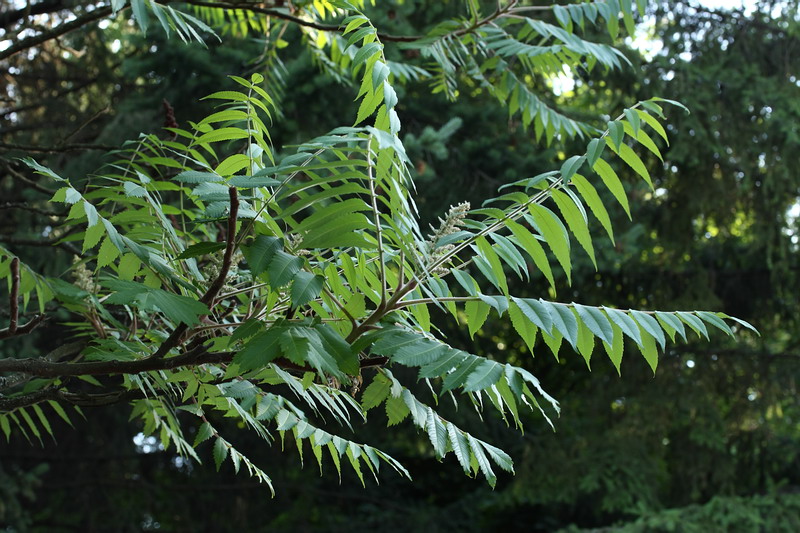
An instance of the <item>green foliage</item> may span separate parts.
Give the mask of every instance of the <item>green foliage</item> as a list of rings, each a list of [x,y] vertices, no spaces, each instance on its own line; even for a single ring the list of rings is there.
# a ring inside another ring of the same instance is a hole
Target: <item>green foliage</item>
[[[627,533],[652,532],[656,533],[678,531],[689,533],[699,533],[707,531],[726,531],[734,533],[754,533],[763,531],[786,532],[796,531],[800,524],[800,497],[795,494],[775,494],[749,497],[715,497],[706,504],[649,513],[632,522],[611,528],[614,532]],[[584,531],[578,528],[565,528],[562,533]]]
[[[509,455],[443,418],[435,407],[441,397],[493,411],[522,430],[521,407],[539,411],[548,423],[560,408],[534,375],[520,366],[452,348],[438,332],[436,309],[447,310],[475,336],[492,313],[510,317],[513,328],[530,348],[539,334],[558,359],[564,340],[590,364],[599,340],[618,372],[626,347],[639,352],[654,372],[668,340],[686,340],[685,326],[708,339],[708,324],[730,335],[749,324],[721,313],[624,310],[556,301],[555,265],[572,281],[575,240],[597,268],[592,213],[613,243],[614,235],[604,198],[607,189],[630,215],[626,193],[614,168],[626,165],[652,189],[650,171],[632,146],[640,146],[661,157],[650,133],[666,138],[660,98],[644,100],[622,112],[599,131],[549,107],[526,85],[525,76],[554,76],[565,68],[621,68],[623,56],[613,48],[579,38],[575,29],[600,22],[616,37],[619,15],[630,29],[631,3],[597,2],[552,10],[561,27],[531,18],[513,2],[482,18],[474,2],[470,18],[445,22],[403,45],[431,63],[425,71],[388,60],[385,39],[359,5],[337,2],[298,3],[303,13],[336,20],[334,27],[281,18],[300,25],[320,62],[357,85],[355,121],[295,146],[293,153],[276,154],[271,141],[271,121],[280,115],[279,100],[266,89],[275,83],[260,74],[230,78],[239,87],[207,96],[215,110],[188,128],[169,126],[167,139],[151,133],[125,145],[85,188],[27,157],[23,163],[61,187],[51,200],[69,210],[63,226],[82,247],[74,285],[35,273],[24,265],[17,275],[15,255],[0,248],[0,273],[26,308],[33,298],[41,313],[53,306],[81,317],[71,328],[87,342],[73,353],[46,358],[0,360],[5,396],[0,399],[0,427],[8,440],[16,432],[39,440],[54,433],[43,405],[68,422],[65,406],[100,405],[129,399],[144,431],[183,456],[199,460],[195,448],[210,440],[215,468],[228,461],[268,485],[271,477],[219,432],[212,417],[233,418],[266,442],[292,437],[301,456],[307,442],[321,470],[326,455],[340,474],[346,461],[363,485],[365,469],[377,477],[381,462],[408,476],[401,463],[382,451],[323,429],[315,419],[327,417],[345,427],[381,405],[391,427],[407,419],[426,434],[438,459],[452,452],[465,473],[496,483],[495,468],[514,472]],[[414,200],[409,157],[401,140],[398,85],[414,77],[431,79],[433,91],[456,97],[458,81],[479,86],[502,101],[542,138],[595,136],[582,152],[566,159],[559,169],[504,185],[500,195],[476,209],[465,203],[451,208],[429,236],[423,234]],[[139,27],[146,31],[151,10],[165,30],[199,39],[200,20],[152,1],[135,0],[130,9]],[[552,287],[547,299],[513,297],[513,277],[526,280],[540,272]],[[391,372],[396,367],[409,367],[430,386],[434,407],[423,402]],[[186,426],[197,428],[192,444],[183,433]],[[256,26],[246,22],[236,29],[243,33]],[[219,13],[200,11],[211,22]]]

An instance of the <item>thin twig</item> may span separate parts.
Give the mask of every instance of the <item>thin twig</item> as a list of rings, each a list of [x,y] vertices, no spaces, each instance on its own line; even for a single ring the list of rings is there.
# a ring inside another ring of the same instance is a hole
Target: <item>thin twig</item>
[[[19,292],[20,280],[19,259],[18,257],[14,257],[11,262],[10,267],[12,286],[11,284],[10,299],[10,320],[8,330],[9,335],[15,335],[17,330],[19,310]]]
[[[376,230],[377,243],[378,247],[378,257],[381,287],[381,296],[380,305],[384,304],[386,300],[387,289],[383,246],[382,231],[381,227],[380,214],[377,203],[377,197],[375,183],[375,177],[373,173],[372,162],[372,154],[370,145],[372,140],[371,136],[367,146],[367,165],[369,186],[372,208]]]
[[[351,322],[354,330],[358,326],[358,322],[346,308],[327,287],[323,286],[323,290],[325,293]]]
[[[46,316],[44,315],[36,315],[28,322],[24,325],[20,326],[17,326],[15,333],[11,334],[8,327],[0,331],[0,340],[12,337],[13,336],[19,336],[24,335],[30,332],[38,326],[41,322],[45,320]]]
[[[239,204],[238,195],[236,187],[229,187],[230,204],[228,222],[226,247],[218,276],[212,283],[199,301],[207,305],[209,309],[213,308],[215,301],[225,282],[232,263],[233,254],[236,248],[236,228]],[[162,359],[170,350],[179,345],[188,329],[188,325],[180,323],[149,359]]]
[[[0,162],[12,177],[24,182],[32,188],[50,197],[54,194],[54,191],[46,188],[27,177],[19,171],[14,168],[11,164],[1,159]]]

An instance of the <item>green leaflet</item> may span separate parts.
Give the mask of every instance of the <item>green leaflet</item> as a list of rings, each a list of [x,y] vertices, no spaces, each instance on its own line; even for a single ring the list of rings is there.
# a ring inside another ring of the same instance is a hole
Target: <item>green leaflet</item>
[[[630,314],[637,322],[641,327],[657,340],[663,351],[665,347],[666,341],[663,331],[655,318],[648,314],[637,310],[631,310]]]
[[[562,267],[569,281],[571,282],[571,264],[569,250],[569,241],[566,231],[560,221],[553,212],[542,206],[535,204],[530,204],[529,210],[540,232]]]
[[[447,449],[447,445],[448,437],[446,428],[432,408],[428,407],[425,424],[425,428],[430,440],[433,445],[436,455],[439,459],[444,455]]]
[[[501,263],[497,254],[492,247],[484,237],[479,237],[475,242],[477,248],[477,252],[473,260],[480,270],[487,278],[491,282],[504,294],[508,295],[508,287],[506,277]]]
[[[603,308],[609,318],[622,332],[633,340],[641,347],[642,342],[638,324],[626,313],[620,310],[604,307]]]
[[[658,363],[658,353],[656,345],[655,338],[648,332],[644,328],[640,326],[642,341],[641,352],[654,374],[655,374]]]
[[[221,437],[217,437],[213,449],[213,455],[216,469],[218,472],[221,466],[227,456],[230,445]]]
[[[567,305],[555,303],[540,300],[543,305],[548,309],[553,323],[554,329],[575,348],[577,348],[578,336],[578,323],[576,318],[571,309]]]
[[[480,441],[479,441],[470,435],[467,435],[467,439],[469,443],[469,446],[480,470],[483,474],[490,486],[494,487],[496,483],[496,476],[493,471],[490,463],[485,453]]]
[[[303,259],[277,249],[270,258],[267,270],[270,286],[277,289],[287,285],[301,269],[303,264]]]
[[[273,256],[278,250],[282,248],[281,242],[278,238],[264,235],[258,235],[253,243],[249,246],[243,249],[244,254],[251,272],[255,277],[265,271]]]
[[[361,404],[365,412],[383,403],[389,396],[391,388],[391,382],[382,375],[378,373],[372,383],[363,391]]]
[[[594,165],[593,168],[600,177],[606,186],[623,208],[631,220],[631,215],[627,197],[623,186],[617,175],[608,163],[602,159],[598,159]]]
[[[198,323],[200,315],[208,314],[209,310],[206,305],[192,298],[149,287],[141,283],[121,280],[107,280],[102,283],[115,292],[105,300],[110,304],[129,304],[136,305],[144,310],[161,312],[169,319],[176,323],[184,323],[191,326]]]
[[[586,161],[587,157],[585,156],[572,156],[563,163],[560,172],[564,184],[568,184],[576,173],[577,173]]]
[[[518,223],[511,221],[507,221],[506,225],[511,230],[519,245],[530,255],[536,266],[542,273],[548,281],[551,287],[555,287],[555,283],[551,269],[544,250],[535,237],[526,229]]]
[[[309,272],[301,271],[295,275],[291,290],[291,299],[293,307],[299,307],[306,304],[320,295],[324,282],[323,276],[313,274]]]
[[[448,422],[446,427],[448,432],[449,440],[458,461],[465,473],[470,473],[471,452],[469,447],[469,443],[465,435],[455,426],[451,423]]]
[[[239,367],[242,372],[245,372],[265,367],[268,363],[276,358],[281,357],[282,353],[279,346],[280,332],[276,329],[271,328],[266,331],[259,334],[254,337],[246,344],[244,348],[237,353],[233,360]]]
[[[598,337],[604,342],[611,344],[613,341],[614,331],[606,315],[599,308],[581,305],[573,302],[573,306],[581,320],[591,332],[593,334]]]
[[[438,359],[422,367],[419,373],[419,378],[432,378],[441,376],[449,371],[462,365],[471,355],[460,350],[450,349],[438,358]]]
[[[535,344],[537,328],[532,322],[526,319],[519,306],[512,300],[509,307],[509,316],[512,322],[512,325],[523,340],[530,351],[533,352],[533,348]]]
[[[374,247],[371,242],[366,239],[362,233],[372,227],[367,217],[359,213],[350,213],[337,218],[319,231],[307,233],[299,245],[302,248],[328,248],[354,246],[364,248],[370,248]]]
[[[486,303],[477,301],[468,301],[465,305],[465,310],[468,329],[471,338],[474,338],[474,334],[478,331],[485,322],[489,316],[490,308]]]
[[[467,392],[482,390],[486,389],[498,382],[498,380],[503,376],[504,366],[494,361],[488,360],[483,360],[469,375],[465,384],[463,390]]]
[[[613,364],[619,375],[621,375],[621,363],[623,355],[624,347],[623,334],[621,328],[616,324],[612,324],[611,326],[613,330],[613,342],[610,344],[604,341],[603,345],[609,358]]]
[[[606,209],[595,188],[590,184],[588,180],[579,174],[577,174],[573,177],[572,182],[594,215],[606,231],[612,243],[612,245],[615,241],[610,218]]]
[[[391,396],[386,401],[385,408],[388,420],[388,425],[391,426],[396,425],[403,421],[407,417],[410,412],[403,399],[399,397],[395,397]]]
[[[695,311],[696,316],[697,316],[707,323],[708,323],[732,337],[734,336],[732,331],[728,325],[720,318],[716,315],[710,312],[702,311]]]
[[[587,369],[591,370],[591,357],[594,351],[595,339],[591,332],[584,322],[580,321],[578,322],[577,351],[583,357],[587,365]]]
[[[687,341],[685,329],[684,325],[677,316],[671,313],[656,311],[655,314],[656,318],[664,329],[670,336],[673,342],[675,342],[675,335],[676,333],[682,337],[685,343]]]
[[[645,111],[637,109],[637,113],[642,121],[643,120],[646,123],[669,145],[668,137],[665,130],[658,120],[653,117]]]
[[[416,340],[413,344],[405,345],[394,350],[391,356],[392,361],[408,366],[414,366],[418,367],[428,365],[440,359],[449,349],[446,345],[426,339],[420,335],[415,334]]]
[[[319,231],[325,226],[334,222],[338,218],[346,214],[351,214],[360,211],[368,211],[372,208],[363,200],[358,198],[351,198],[346,200],[333,203],[318,209],[310,216],[302,221],[295,229],[294,231],[298,233]]]
[[[476,356],[472,356],[459,366],[452,372],[445,377],[442,388],[442,392],[446,392],[455,388],[463,386],[470,374],[478,368],[485,360]]]
[[[654,187],[647,168],[639,157],[628,145],[621,143],[618,148],[609,142],[609,147],[618,154],[620,158],[638,174],[639,174],[653,191]]]
[[[592,240],[584,214],[578,207],[570,196],[559,190],[553,190],[551,194],[570,230],[589,256],[596,270],[597,266]]]
[[[681,321],[690,326],[691,329],[699,336],[705,337],[706,340],[709,340],[709,337],[707,329],[704,323],[698,318],[694,315],[690,313],[686,312],[678,312],[674,313],[681,319]]]
[[[529,299],[520,299],[512,297],[512,301],[520,310],[527,319],[543,331],[543,333],[549,333],[553,325],[553,320],[550,312],[545,304],[539,300]]]

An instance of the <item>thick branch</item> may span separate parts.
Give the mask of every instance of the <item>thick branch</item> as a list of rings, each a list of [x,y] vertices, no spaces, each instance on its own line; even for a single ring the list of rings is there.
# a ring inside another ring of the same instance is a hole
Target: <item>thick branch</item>
[[[344,26],[319,23],[298,17],[281,10],[262,7],[257,4],[233,2],[219,2],[199,0],[184,0],[185,3],[198,6],[226,9],[237,9],[262,14],[284,20],[306,27],[328,32],[336,32],[340,33],[344,31]],[[495,12],[466,28],[455,31],[448,35],[458,36],[466,34],[495,20],[511,12],[518,0],[514,0],[504,7],[499,7]],[[381,42],[412,42],[422,39],[425,35],[393,35],[378,32],[377,36]]]
[[[103,376],[126,374],[135,374],[148,371],[169,370],[185,366],[196,366],[204,364],[215,364],[230,363],[236,354],[235,352],[206,352],[202,347],[175,357],[161,359],[149,358],[131,361],[56,362],[52,362],[39,358],[30,358],[18,359],[12,358],[0,359],[0,372],[13,372],[22,373],[41,378],[51,378],[88,375]],[[375,357],[361,360],[360,364],[362,368],[386,365],[388,359],[384,357]],[[282,359],[273,361],[283,368],[301,371],[311,371],[310,367],[301,366]]]
[[[7,143],[0,143],[0,150],[16,150],[25,152],[44,153],[58,153],[74,151],[89,150],[93,150],[112,151],[118,148],[113,146],[87,143],[78,143],[55,146],[44,146],[22,145]]]
[[[211,307],[225,283],[232,264],[233,253],[235,252],[236,244],[236,228],[239,204],[238,193],[236,187],[229,187],[229,194],[230,204],[226,239],[226,247],[219,273],[217,277],[200,300],[200,301]]]
[[[70,243],[66,242],[58,242],[50,240],[24,239],[19,238],[9,235],[0,235],[0,242],[23,246],[33,246],[37,247],[42,246],[56,246],[64,249],[74,255],[78,256],[82,255],[81,250]]]
[[[20,209],[36,213],[45,216],[61,217],[66,216],[69,212],[59,212],[38,208],[30,205],[26,202],[7,202],[0,204],[0,210],[9,209]]]
[[[33,5],[29,3],[25,7],[15,10],[10,10],[0,14],[0,28],[8,28],[13,24],[29,16],[52,13],[69,8],[65,4],[63,0],[44,0]]]
[[[61,362],[52,362],[41,359],[30,358],[20,359],[9,358],[0,360],[0,372],[18,372],[42,378],[50,378],[87,375],[101,375],[134,374],[147,371],[162,370],[169,370],[183,366],[194,366],[207,363],[229,363],[235,354],[231,352],[208,352],[197,350],[174,357],[163,359],[148,358],[139,360],[127,361]]]
[[[6,59],[20,52],[36,46],[42,43],[56,38],[69,32],[84,26],[111,14],[112,10],[111,6],[104,6],[87,13],[67,23],[62,24],[50,30],[41,32],[37,35],[20,40],[8,48],[0,52],[0,60]]]
[[[184,2],[191,5],[214,8],[227,9],[235,9],[257,13],[284,20],[294,23],[298,25],[328,32],[342,32],[345,28],[338,25],[325,24],[301,18],[290,14],[285,11],[276,9],[266,8],[258,4],[231,2],[218,2],[199,0],[184,0]],[[378,33],[378,37],[381,41],[394,42],[413,42],[424,36],[402,36]]]

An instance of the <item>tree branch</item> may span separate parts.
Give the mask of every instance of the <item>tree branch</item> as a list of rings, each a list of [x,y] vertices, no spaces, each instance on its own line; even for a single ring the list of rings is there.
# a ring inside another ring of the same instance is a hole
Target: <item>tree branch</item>
[[[0,60],[6,59],[20,52],[36,46],[42,43],[58,37],[107,16],[113,12],[111,6],[104,6],[84,14],[69,22],[60,25],[50,30],[41,32],[37,35],[20,40],[8,48],[0,52]]]
[[[59,212],[46,210],[31,206],[26,202],[7,202],[0,205],[0,210],[7,209],[20,209],[36,213],[45,216],[61,217],[66,216],[69,212]]]
[[[185,366],[196,366],[204,364],[217,364],[230,363],[237,352],[208,352],[201,347],[175,357],[158,359],[152,357],[130,361],[125,361],[53,362],[40,358],[12,358],[0,359],[0,372],[17,372],[41,378],[54,378],[85,375],[104,376],[127,374],[135,374],[148,371],[169,370]],[[360,360],[361,368],[383,366],[389,361],[386,357],[374,357]],[[294,364],[287,360],[278,359],[274,362],[279,366],[290,370],[311,371],[310,367]]]
[[[36,182],[28,178],[19,171],[15,169],[11,163],[1,158],[0,159],[0,163],[12,177],[24,182],[32,188],[48,196],[48,200],[53,195],[55,191],[50,190]]]
[[[14,257],[11,262],[10,267],[11,278],[10,305],[10,321],[7,330],[9,336],[13,336],[16,334],[19,316],[19,288],[20,282],[19,259],[18,257]]]
[[[11,10],[0,14],[0,28],[8,28],[13,24],[29,16],[53,13],[71,7],[65,5],[63,0],[44,0],[33,5],[29,3],[24,7],[16,10]]]
[[[328,32],[335,32],[340,33],[345,29],[338,25],[326,24],[304,19],[278,9],[266,8],[257,4],[233,2],[219,2],[199,0],[182,0],[187,4],[204,7],[226,9],[233,9],[253,12],[288,21],[298,25]],[[395,42],[413,42],[423,37],[421,36],[403,36],[377,33],[380,41]]]
[[[239,204],[237,191],[236,187],[229,187],[230,204],[228,221],[226,246],[219,274],[199,301],[212,309],[216,298],[224,285],[231,266],[233,254],[236,247],[236,228]],[[170,350],[180,344],[184,335],[188,331],[188,326],[181,322],[159,348],[151,357],[155,359],[163,358]]]
[[[85,143],[77,143],[58,146],[44,146],[22,145],[7,143],[0,143],[0,150],[15,150],[27,152],[44,153],[58,153],[74,151],[89,150],[113,151],[119,148],[108,145]]]
[[[37,247],[42,246],[56,246],[64,249],[74,255],[81,256],[82,252],[75,246],[67,242],[57,242],[49,240],[25,239],[18,238],[10,235],[0,235],[0,242],[19,245],[22,246],[33,246]]]
[[[16,409],[26,407],[50,400],[58,401],[74,405],[92,407],[114,404],[122,401],[141,398],[145,397],[144,391],[137,389],[118,391],[112,393],[92,394],[67,392],[54,387],[49,387],[41,390],[20,396],[4,398],[0,396],[0,412],[6,412]]]
[[[182,0],[187,4],[205,7],[227,9],[237,9],[262,14],[291,22],[301,26],[308,27],[322,31],[340,33],[344,31],[344,26],[319,23],[298,17],[281,10],[261,7],[257,4],[234,2],[219,2],[200,0]],[[457,36],[464,35],[501,17],[511,12],[518,0],[514,0],[504,7],[499,7],[496,11],[466,28],[453,31],[447,35]],[[377,36],[381,42],[412,42],[422,39],[426,35],[396,35],[377,32]]]
[[[14,333],[10,333],[10,328],[7,328],[0,330],[0,340],[16,336],[20,336],[29,333],[39,325],[47,317],[44,315],[36,315],[28,322],[22,326],[17,326]]]

